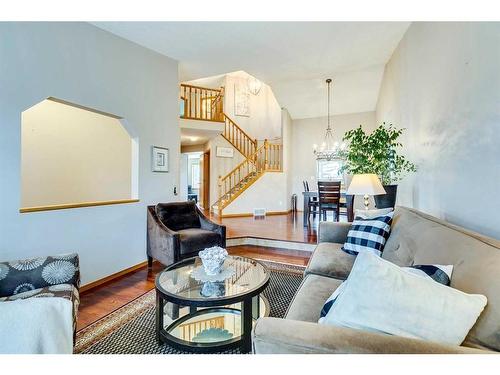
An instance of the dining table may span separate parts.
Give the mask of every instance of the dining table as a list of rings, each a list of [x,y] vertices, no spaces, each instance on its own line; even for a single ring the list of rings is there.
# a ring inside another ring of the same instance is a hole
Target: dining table
[[[354,216],[354,208],[353,210],[354,196],[352,195],[347,195],[345,189],[341,189],[340,194],[340,208],[345,207],[347,212],[347,221],[352,223]],[[303,226],[305,227],[309,225],[309,217],[310,213],[309,206],[309,200],[314,198],[318,199],[319,196],[318,191],[303,191]]]

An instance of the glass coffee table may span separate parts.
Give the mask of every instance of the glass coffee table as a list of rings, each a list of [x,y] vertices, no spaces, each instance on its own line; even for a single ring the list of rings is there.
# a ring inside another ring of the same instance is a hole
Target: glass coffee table
[[[236,256],[227,256],[221,275],[227,275],[223,281],[214,281],[212,277],[200,278],[202,263],[199,257],[190,258],[171,265],[157,275],[155,284],[156,290],[156,330],[157,340],[182,350],[205,353],[217,352],[240,347],[242,352],[251,352],[251,332],[254,321],[260,317],[269,315],[269,303],[261,293],[269,284],[269,272],[263,264],[253,259]]]

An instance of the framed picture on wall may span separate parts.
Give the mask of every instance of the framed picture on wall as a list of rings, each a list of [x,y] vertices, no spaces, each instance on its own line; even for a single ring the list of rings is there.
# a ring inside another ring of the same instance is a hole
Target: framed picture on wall
[[[155,172],[169,172],[168,166],[169,164],[169,150],[166,148],[156,146],[152,146],[152,171]]]
[[[250,93],[246,84],[240,83],[234,85],[234,104],[235,106],[234,111],[236,116],[241,116],[250,117]]]
[[[229,158],[233,158],[234,154],[234,149],[230,147],[221,147],[217,146],[216,151],[216,156],[218,157]]]

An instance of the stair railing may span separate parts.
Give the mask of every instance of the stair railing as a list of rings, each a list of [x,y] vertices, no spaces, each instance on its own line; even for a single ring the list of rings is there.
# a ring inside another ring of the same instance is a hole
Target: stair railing
[[[180,84],[180,96],[183,103],[183,112],[180,118],[189,119],[211,121],[224,122],[223,105],[223,100],[224,92],[223,88],[217,89],[208,88],[186,84]]]
[[[242,129],[230,118],[224,113],[224,117],[225,127],[222,136],[236,148],[243,156],[248,157],[256,152],[257,146],[257,141],[253,139]]]
[[[240,163],[231,171],[223,177],[219,176],[219,199],[214,205],[218,206],[219,212],[230,203],[245,190],[255,180],[262,174],[267,171],[274,172],[282,171],[282,150],[283,148],[281,144],[272,144],[265,140],[263,144],[252,154]]]

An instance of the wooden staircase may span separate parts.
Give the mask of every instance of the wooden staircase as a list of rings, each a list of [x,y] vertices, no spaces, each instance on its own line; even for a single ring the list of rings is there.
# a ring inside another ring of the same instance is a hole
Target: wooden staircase
[[[282,144],[272,144],[265,140],[263,144],[251,155],[239,164],[230,172],[226,176],[219,178],[219,198],[217,202],[212,205],[212,211],[220,216],[222,215],[222,210],[226,207],[261,177],[265,172],[282,172]]]
[[[211,211],[222,217],[222,210],[226,207],[261,177],[265,172],[282,172],[282,144],[273,144],[265,140],[259,148],[258,141],[252,138],[228,116],[223,111],[224,88],[213,89],[185,84],[181,84],[181,99],[184,107],[180,118],[188,119],[220,122],[224,122],[224,130],[221,135],[239,152],[246,158],[226,175],[219,177],[219,198],[211,207]]]
[[[253,139],[245,132],[231,119],[223,112],[223,116],[225,124],[224,133],[223,131],[222,136],[238,150],[243,156],[247,158],[254,154],[257,149],[257,140]]]

